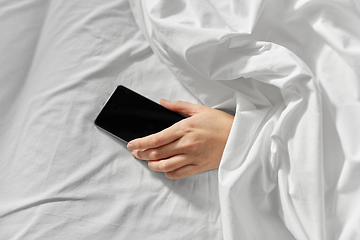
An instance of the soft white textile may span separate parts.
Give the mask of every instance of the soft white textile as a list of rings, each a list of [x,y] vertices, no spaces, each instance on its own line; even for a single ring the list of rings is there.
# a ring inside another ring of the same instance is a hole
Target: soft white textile
[[[131,2],[135,17],[155,52],[172,71],[205,105],[236,111],[235,121],[219,168],[219,193],[224,239],[360,239],[360,40],[360,5],[358,1],[342,0],[317,1],[259,0],[238,0],[228,1],[206,0],[155,1],[137,0]]]
[[[19,239],[70,239],[135,239],[221,239],[222,235],[217,183],[217,171],[212,171],[178,181],[171,181],[162,174],[149,170],[146,163],[134,159],[124,144],[97,129],[93,122],[107,98],[117,85],[122,84],[156,101],[164,98],[198,102],[174,77],[153,53],[134,20],[128,2],[120,0],[53,1],[37,0],[0,0],[0,7],[0,117],[0,240]]]
[[[356,0],[239,0],[235,1],[201,0],[129,0],[90,0],[84,1],[0,0],[0,165],[0,239],[272,239],[360,239],[360,3]],[[97,129],[93,122],[103,103],[117,84],[123,84],[157,101],[161,98],[189,101],[237,113],[219,169],[176,181],[166,179],[163,174],[150,171],[145,163],[133,159],[125,145]]]

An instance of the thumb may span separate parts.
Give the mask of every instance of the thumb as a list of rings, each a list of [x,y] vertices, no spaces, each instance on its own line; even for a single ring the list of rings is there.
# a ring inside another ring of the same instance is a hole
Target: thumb
[[[196,104],[180,101],[170,101],[163,99],[161,99],[160,102],[161,105],[166,108],[172,111],[184,114],[190,116],[192,116],[200,112],[202,107],[204,106]]]

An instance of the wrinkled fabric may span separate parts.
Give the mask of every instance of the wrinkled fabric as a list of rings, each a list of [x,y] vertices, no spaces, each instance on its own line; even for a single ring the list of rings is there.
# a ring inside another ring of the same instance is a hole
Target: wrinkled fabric
[[[117,85],[123,85],[157,102],[162,98],[200,103],[197,99],[178,81],[153,53],[134,20],[128,0],[88,0],[84,1],[62,0],[0,0],[0,205],[0,240],[57,240],[75,240],[144,239],[148,240],[169,239],[222,239],[222,229],[218,195],[217,171],[211,171],[181,180],[174,181],[166,178],[164,173],[151,171],[145,162],[134,159],[124,143],[95,128],[94,121],[101,108]]]
[[[331,1],[301,0],[296,1],[278,0],[241,0],[231,1],[197,0],[157,1],[129,0],[137,23],[149,42],[152,49],[160,59],[172,72],[204,105],[237,113],[219,168],[219,195],[224,239],[360,239],[360,39],[360,5],[358,1],[344,0]]]

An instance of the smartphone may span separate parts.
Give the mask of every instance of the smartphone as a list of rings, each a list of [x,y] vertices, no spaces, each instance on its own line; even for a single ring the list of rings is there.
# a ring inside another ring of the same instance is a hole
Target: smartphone
[[[95,121],[95,125],[108,133],[125,142],[126,143],[134,139],[144,137],[158,132],[169,127],[185,118],[185,117],[177,113],[167,109],[159,104],[121,85],[116,88],[108,99]]]

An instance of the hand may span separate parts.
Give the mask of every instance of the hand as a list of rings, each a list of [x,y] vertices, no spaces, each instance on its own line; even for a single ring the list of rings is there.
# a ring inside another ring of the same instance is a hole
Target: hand
[[[164,172],[167,178],[174,179],[178,179],[209,170],[218,168],[221,160],[222,156],[231,128],[233,122],[234,116],[221,111],[204,106],[180,101],[168,101],[161,99],[160,104],[170,110],[188,115],[189,117],[158,133],[141,138],[133,140],[128,144],[128,149],[133,150],[132,155],[136,158],[148,161],[149,168],[155,171]]]

